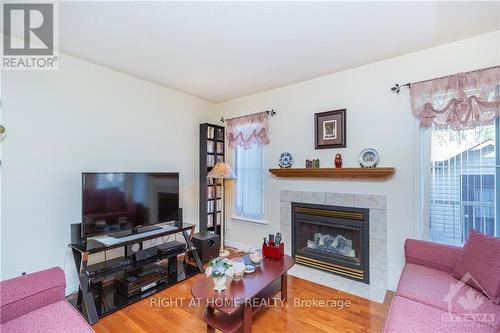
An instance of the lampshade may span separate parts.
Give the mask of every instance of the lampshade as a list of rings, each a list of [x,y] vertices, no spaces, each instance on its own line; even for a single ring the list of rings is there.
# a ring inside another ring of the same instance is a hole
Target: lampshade
[[[218,162],[209,173],[207,177],[211,178],[226,179],[236,179],[236,177],[234,173],[229,164],[228,164],[224,162]]]

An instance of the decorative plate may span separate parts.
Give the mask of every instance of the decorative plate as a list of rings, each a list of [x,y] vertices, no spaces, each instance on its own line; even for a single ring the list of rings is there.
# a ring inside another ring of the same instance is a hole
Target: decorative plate
[[[293,158],[291,154],[287,152],[285,152],[280,155],[279,161],[278,163],[281,168],[290,168],[293,163]]]
[[[359,156],[359,162],[362,167],[371,168],[369,167],[374,167],[378,164],[379,160],[379,155],[377,151],[375,149],[371,148],[367,148],[367,149],[362,150]]]
[[[251,265],[246,265],[245,269],[245,273],[248,274],[250,274],[254,272],[255,270],[255,266]]]

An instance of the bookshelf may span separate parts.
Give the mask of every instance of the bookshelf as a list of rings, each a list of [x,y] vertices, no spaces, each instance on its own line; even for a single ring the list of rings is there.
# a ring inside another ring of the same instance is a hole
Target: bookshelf
[[[200,232],[208,231],[220,235],[221,210],[222,204],[221,198],[222,184],[222,179],[208,179],[207,175],[217,162],[224,162],[225,158],[225,131],[224,127],[212,124],[205,123],[200,125],[200,196],[199,200]]]

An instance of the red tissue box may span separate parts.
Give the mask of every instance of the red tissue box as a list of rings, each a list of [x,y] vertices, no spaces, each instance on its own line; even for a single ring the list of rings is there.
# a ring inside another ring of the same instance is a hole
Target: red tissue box
[[[270,245],[263,244],[262,247],[262,252],[264,257],[272,258],[276,259],[280,259],[283,257],[284,253],[284,243],[279,243],[281,244],[277,247],[273,246],[272,247],[273,243],[270,243]]]

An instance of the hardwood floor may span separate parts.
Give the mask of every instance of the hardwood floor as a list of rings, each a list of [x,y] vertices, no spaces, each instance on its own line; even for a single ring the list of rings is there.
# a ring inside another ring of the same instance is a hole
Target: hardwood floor
[[[293,276],[288,276],[288,306],[280,307],[271,307],[257,313],[253,320],[253,332],[262,333],[269,333],[286,332],[290,333],[355,332],[382,332],[388,311],[388,306],[307,281]],[[103,318],[93,326],[94,330],[99,333],[114,333],[137,332],[151,333],[168,332],[206,332],[206,326],[202,318],[204,307],[188,307],[191,296],[191,285],[204,275],[199,275],[129,306]],[[305,300],[350,300],[351,305],[342,309],[329,307],[306,307],[294,306],[294,298]],[[173,299],[178,299],[178,306],[167,304],[158,307],[154,305],[152,299],[163,299],[166,304]],[[181,299],[185,301],[183,305],[179,304]]]

